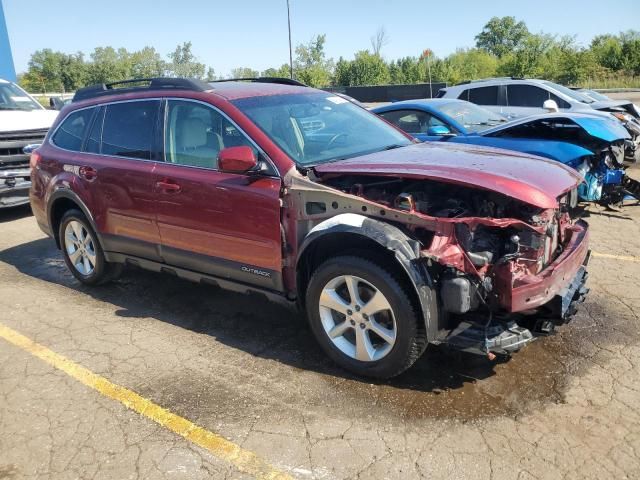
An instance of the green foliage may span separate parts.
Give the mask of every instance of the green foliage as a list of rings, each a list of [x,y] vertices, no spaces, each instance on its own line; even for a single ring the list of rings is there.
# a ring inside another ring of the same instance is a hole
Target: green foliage
[[[260,76],[260,72],[247,67],[240,67],[232,69],[231,74],[231,78],[255,78]]]
[[[391,79],[389,68],[385,61],[378,55],[370,53],[367,49],[356,53],[353,61],[346,61],[341,57],[336,68],[336,83],[347,86],[358,85],[380,85],[389,83]]]
[[[326,35],[318,35],[306,44],[301,44],[297,46],[295,51],[296,55],[294,62],[294,77],[303,83],[315,87],[322,87],[330,85],[334,67],[333,59],[326,59],[324,50],[324,46],[326,39]]]
[[[431,80],[452,84],[474,79],[496,76],[538,77],[569,85],[610,88],[640,86],[640,30],[595,36],[587,48],[577,45],[573,37],[567,36],[558,38],[545,33],[531,34],[525,24],[512,17],[493,17],[476,37],[476,47],[459,49],[444,58],[436,57],[431,50],[425,49],[418,55],[386,61],[379,53],[389,40],[382,26],[371,39],[372,50],[359,50],[352,59],[340,57],[336,63],[325,54],[326,34],[316,35],[309,42],[296,46],[293,70],[294,78],[314,87],[422,83]],[[67,54],[49,49],[38,50],[32,54],[27,71],[19,76],[19,83],[30,92],[70,92],[88,84],[168,75],[172,76],[204,78],[211,80],[218,78],[213,68],[201,64],[193,53],[191,42],[184,42],[168,55],[168,62],[152,47],[130,52],[123,48],[96,47],[86,60],[82,53]],[[289,78],[290,65],[284,64],[277,68],[267,68],[260,75]],[[239,67],[231,71],[232,77],[258,77],[261,73],[249,67]]]
[[[480,33],[475,37],[476,41],[476,47],[485,50],[499,58],[519,48],[529,35],[529,31],[524,22],[520,21],[516,21],[515,17],[509,16],[500,18],[496,17],[491,18]]]
[[[170,62],[167,67],[169,76],[182,77],[189,77],[201,79],[204,78],[206,66],[202,63],[199,63],[191,50],[192,44],[191,42],[185,42],[181,45],[178,45],[174,51],[168,55]]]

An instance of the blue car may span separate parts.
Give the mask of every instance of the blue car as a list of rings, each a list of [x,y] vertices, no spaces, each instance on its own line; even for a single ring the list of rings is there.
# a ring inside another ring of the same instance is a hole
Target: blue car
[[[613,120],[582,113],[546,113],[510,121],[501,115],[464,100],[441,98],[435,99],[404,101],[372,109],[372,111],[421,141],[442,141],[471,144],[518,151],[552,159],[572,167],[581,173],[585,179],[578,192],[579,198],[584,201],[595,201],[608,205],[619,205],[628,194],[640,200],[640,183],[626,176],[623,163],[625,141],[630,136],[623,126]]]

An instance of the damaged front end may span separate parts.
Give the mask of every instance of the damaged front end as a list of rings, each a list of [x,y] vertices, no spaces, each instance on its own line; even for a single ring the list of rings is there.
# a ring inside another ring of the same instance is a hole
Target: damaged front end
[[[290,242],[292,250],[305,246],[307,236],[340,222],[338,216],[348,214],[350,223],[355,216],[363,218],[361,225],[382,223],[390,225],[400,232],[384,244],[399,256],[400,245],[406,242],[407,248],[401,253],[406,262],[405,266],[420,298],[429,342],[447,344],[454,348],[491,356],[516,351],[533,339],[535,333],[549,333],[554,326],[568,321],[586,296],[586,263],[588,259],[588,228],[585,222],[570,218],[570,194],[577,182],[563,192],[553,208],[547,201],[537,206],[496,191],[432,179],[382,175],[321,173],[316,177],[312,171],[308,178],[296,172],[288,178],[286,201],[297,213],[284,224],[290,238],[295,229],[296,241]],[[420,292],[433,291],[435,298]],[[424,302],[437,302],[435,307]]]

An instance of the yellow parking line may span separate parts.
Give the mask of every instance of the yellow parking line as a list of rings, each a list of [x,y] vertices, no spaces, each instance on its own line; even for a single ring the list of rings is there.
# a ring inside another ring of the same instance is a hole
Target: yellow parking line
[[[58,369],[85,385],[97,391],[101,394],[120,403],[208,451],[216,457],[231,464],[240,471],[261,480],[293,480],[289,475],[276,469],[254,453],[244,449],[221,436],[205,429],[180,416],[173,413],[163,408],[149,400],[126,388],[113,383],[97,374],[0,323],[0,337]]]
[[[640,262],[640,257],[634,256],[628,256],[609,254],[596,252],[592,251],[592,257],[595,257],[611,259],[623,261],[634,262]]]

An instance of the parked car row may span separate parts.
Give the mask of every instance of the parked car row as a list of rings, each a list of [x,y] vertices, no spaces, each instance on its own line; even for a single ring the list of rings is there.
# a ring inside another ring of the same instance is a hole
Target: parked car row
[[[417,143],[413,137],[345,98],[280,78],[206,83],[195,80],[161,78],[87,87],[77,92],[72,103],[63,107],[40,148],[32,152],[30,202],[37,223],[59,246],[70,271],[83,284],[96,285],[115,279],[126,264],[243,292],[253,292],[306,312],[314,336],[330,358],[353,373],[386,379],[408,369],[431,343],[489,356],[510,353],[572,318],[586,295],[589,232],[587,223],[575,217],[571,207],[584,178],[572,167],[526,153],[446,141]],[[553,118],[573,119],[569,129],[590,138],[590,153],[607,149],[600,142],[609,142],[613,156],[621,139],[607,140],[579,116]]]
[[[625,126],[630,136],[625,145],[625,156],[630,161],[640,161],[640,108],[627,100],[614,100],[599,94],[580,92],[546,80],[505,77],[472,81],[441,89],[437,94],[438,98],[452,98],[470,101],[509,118],[519,118],[536,114],[549,110],[586,113],[604,118],[614,117]]]
[[[426,100],[402,101],[371,110],[421,141],[443,141],[451,143],[464,143],[506,149],[531,154],[558,161],[577,170],[585,179],[578,189],[578,198],[583,201],[597,201],[610,206],[619,205],[628,194],[640,200],[640,183],[626,176],[624,168],[625,142],[630,136],[626,129],[612,117],[600,117],[585,113],[551,113],[531,115],[510,121],[502,115],[464,100],[439,98]]]

